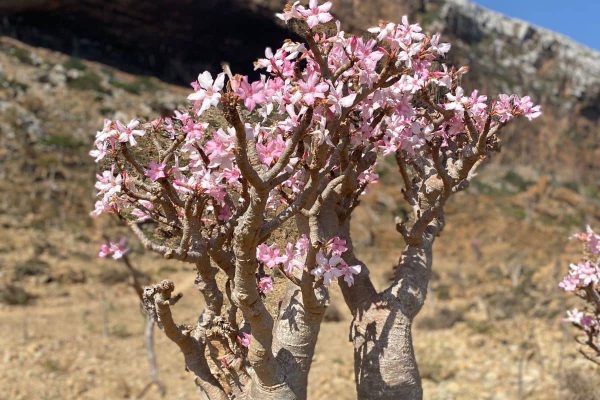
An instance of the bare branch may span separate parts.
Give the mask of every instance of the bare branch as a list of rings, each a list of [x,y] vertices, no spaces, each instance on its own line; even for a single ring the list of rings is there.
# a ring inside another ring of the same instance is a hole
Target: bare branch
[[[237,110],[237,96],[231,92],[224,95],[224,113],[225,117],[235,130],[237,143],[236,154],[236,161],[244,178],[254,187],[258,190],[263,191],[267,189],[267,186],[265,182],[251,164],[249,156],[249,142],[254,143],[253,139],[247,139],[246,134],[245,127],[241,119]],[[256,151],[254,148],[254,154]]]
[[[290,158],[294,152],[299,142],[305,134],[312,120],[313,114],[313,110],[311,106],[306,112],[302,118],[302,120],[291,136],[290,141],[280,156],[278,160],[268,172],[261,177],[263,181],[270,182],[272,187],[274,186],[272,180],[288,165]]]

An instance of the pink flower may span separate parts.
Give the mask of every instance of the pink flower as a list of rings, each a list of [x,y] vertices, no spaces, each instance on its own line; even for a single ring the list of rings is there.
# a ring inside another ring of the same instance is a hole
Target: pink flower
[[[541,105],[534,105],[529,96],[526,96],[521,98],[515,97],[515,105],[518,111],[523,115],[530,121],[537,118],[541,115]]]
[[[273,289],[273,282],[271,277],[269,276],[264,276],[259,279],[258,286],[259,291],[263,294],[267,294],[270,293]]]
[[[232,87],[235,86],[234,90],[240,97],[243,100],[246,107],[251,113],[256,106],[265,103],[266,99],[264,91],[264,83],[260,81],[256,81],[251,83],[248,82],[248,78],[249,77],[245,76],[234,86],[232,80]]]
[[[329,241],[326,246],[331,252],[332,254],[340,256],[349,249],[347,248],[346,244],[346,241],[336,236]]]
[[[235,147],[235,140],[234,131],[226,132],[219,128],[213,135],[212,139],[207,142],[204,146],[204,150],[210,161],[209,168],[216,168],[220,167],[229,169],[233,169],[233,160],[235,157],[233,150]]]
[[[103,196],[106,198],[111,197],[121,192],[123,180],[120,174],[115,176],[113,169],[103,171],[101,175],[97,174],[97,181],[95,187],[98,191],[97,196]]]
[[[225,170],[224,168],[222,175],[223,177],[229,185],[234,185],[239,183],[239,179],[241,178],[241,173],[239,169],[238,168],[234,168],[230,169],[226,168]]]
[[[105,142],[96,142],[95,144],[96,148],[90,151],[88,154],[94,158],[96,163],[103,159],[106,156],[108,144]]]
[[[145,131],[140,129],[134,129],[139,126],[140,122],[138,120],[132,119],[127,125],[123,125],[120,121],[116,121],[116,127],[119,134],[119,142],[124,143],[128,143],[132,146],[135,146],[137,143],[134,136],[144,136]]]
[[[266,144],[261,143],[257,143],[256,147],[259,157],[264,164],[269,166],[279,159],[280,155],[285,150],[286,145],[281,135],[277,135],[274,139],[268,138],[265,140]]]
[[[455,94],[447,93],[446,96],[449,101],[448,103],[444,104],[445,109],[447,110],[464,111],[464,106],[468,103],[469,99],[464,96],[464,91],[460,86],[455,89]]]
[[[101,244],[99,253],[97,257],[104,258],[111,256],[114,260],[120,259],[129,252],[129,248],[127,246],[127,239],[124,237],[122,237],[119,242],[109,242]]]
[[[346,282],[349,287],[353,286],[354,280],[354,275],[360,274],[361,270],[361,265],[357,265],[349,266],[348,265],[344,263],[341,269],[340,269],[345,282]]]
[[[108,213],[113,213],[117,211],[118,211],[118,205],[111,201],[107,201],[103,200],[99,200],[95,202],[94,210],[89,214],[93,217],[97,217],[103,214]]]
[[[589,315],[584,315],[579,324],[584,330],[588,332],[592,332],[596,329],[598,325],[598,321],[593,317]]]
[[[145,172],[145,176],[149,177],[152,181],[156,181],[161,178],[165,178],[166,176],[164,169],[165,169],[166,165],[165,163],[157,163],[153,160],[149,162],[149,167]]]
[[[369,32],[377,34],[377,40],[380,41],[392,37],[393,34],[396,30],[397,25],[393,23],[389,22],[391,23],[383,23],[378,27],[373,27],[368,29]]]
[[[582,319],[584,315],[583,312],[580,311],[576,309],[572,309],[567,311],[567,318],[565,318],[565,321],[571,322],[580,325]]]
[[[226,204],[220,208],[220,210],[217,219],[221,221],[228,221],[233,215],[233,214],[230,207]]]
[[[154,205],[149,201],[145,200],[141,200],[139,201],[139,205],[137,208],[133,209],[131,214],[135,217],[137,222],[142,222],[151,219],[151,215],[148,213],[154,209]]]
[[[569,274],[559,283],[559,287],[566,291],[574,291],[580,288],[584,288],[592,284],[597,284],[600,280],[600,269],[594,264],[589,261],[577,264],[570,264],[569,270]]]
[[[282,262],[282,258],[280,256],[280,251],[275,244],[269,246],[263,243],[258,246],[256,256],[260,262],[264,263],[267,268],[275,268],[278,264]]]
[[[577,239],[584,243],[585,243],[587,250],[593,255],[600,255],[600,236],[593,231],[589,225],[586,228],[586,232],[579,233],[573,236],[574,239]]]
[[[346,96],[343,95],[343,84],[339,84],[334,90],[329,90],[328,100],[331,105],[330,110],[336,114],[340,115],[343,108],[348,108],[352,106],[356,98],[356,93],[351,93]]]
[[[365,171],[360,174],[358,178],[360,183],[367,185],[378,182],[379,178],[379,175],[371,169]]]
[[[468,107],[471,115],[478,116],[484,114],[487,109],[487,96],[480,96],[478,91],[474,90],[468,100]],[[487,119],[487,114],[485,116]]]
[[[250,345],[252,339],[252,335],[244,332],[241,332],[240,335],[237,336],[237,343],[243,347],[248,348]]]
[[[418,41],[422,40],[425,36],[422,32],[422,28],[417,24],[410,24],[406,15],[404,15],[401,20],[402,24],[398,26],[400,32],[404,37],[404,41],[407,42],[412,41],[410,40]]]
[[[293,274],[295,270],[302,270],[304,267],[306,253],[298,249],[297,245],[295,246],[291,243],[287,243],[284,256],[281,257],[284,271],[289,275]]]
[[[98,145],[98,143],[105,143],[110,144],[113,148],[116,141],[118,141],[119,133],[115,128],[115,124],[111,120],[105,119],[103,124],[103,128],[101,131],[97,131],[95,144]]]
[[[449,43],[439,43],[440,37],[441,37],[439,33],[438,34],[434,34],[431,38],[430,43],[431,49],[440,55],[444,55],[450,50],[451,46]]]
[[[194,143],[197,141],[202,139],[204,135],[209,124],[207,123],[194,123],[190,119],[186,124],[182,126],[182,130],[186,135],[186,143]]]
[[[564,319],[565,321],[570,322],[581,327],[584,331],[589,332],[593,332],[598,329],[599,321],[590,315],[587,315],[580,311],[576,309],[571,310],[567,311],[567,318]]]
[[[563,279],[559,284],[558,286],[564,290],[568,292],[572,292],[576,290],[577,290],[579,279],[577,276],[573,275],[568,275],[563,278]]]
[[[130,250],[127,246],[127,239],[123,236],[118,243],[112,242],[111,244],[112,258],[116,260],[121,258],[127,254]]]
[[[513,97],[506,94],[500,94],[498,100],[494,104],[493,110],[499,117],[501,122],[507,122],[513,118],[513,103],[512,101]]]
[[[537,118],[541,115],[541,106],[538,105],[534,106],[529,96],[526,96],[521,98],[515,95],[500,94],[498,100],[494,105],[494,111],[500,118],[500,122],[506,122],[516,116],[524,116],[530,120]]]
[[[202,115],[207,109],[218,105],[222,94],[220,92],[224,86],[225,73],[220,73],[214,81],[211,75],[207,70],[198,76],[197,84],[193,85],[195,90],[196,91],[188,96],[188,100],[193,101],[194,103],[194,107],[198,116]]]
[[[295,108],[292,104],[285,105],[285,109],[289,117],[278,123],[277,127],[287,132],[291,131],[297,127],[300,123],[302,115],[306,112],[307,108],[306,106],[303,106],[297,114]]]
[[[97,257],[104,258],[108,257],[112,255],[112,251],[111,248],[110,243],[102,243],[100,247],[100,250]]]
[[[306,18],[306,21],[310,29],[314,28],[316,25],[329,22],[334,18],[328,11],[331,9],[332,3],[328,1],[319,6],[318,4],[318,0],[310,0],[308,9],[301,6],[298,9],[301,15]]]
[[[317,98],[325,98],[325,93],[329,90],[329,85],[324,82],[319,82],[319,75],[313,71],[308,76],[306,80],[300,81],[298,83],[300,90],[302,94],[302,98],[307,105],[310,106],[314,104]]]
[[[276,17],[282,20],[287,23],[289,20],[294,19],[299,19],[303,17],[299,10],[302,6],[299,6],[300,1],[295,1],[291,6],[287,7],[286,8],[283,13],[278,13],[277,12]]]
[[[596,265],[595,265],[590,262],[584,262],[586,263],[581,263],[577,265],[576,273],[580,281],[580,285],[584,287],[589,285],[593,283],[594,284],[598,283],[600,279],[599,275],[599,271]]]
[[[297,253],[302,255],[306,255],[310,246],[310,241],[308,237],[304,234],[302,235],[301,235],[296,244],[295,247]]]
[[[317,255],[317,268],[313,269],[311,272],[314,276],[318,278],[322,277],[324,281],[324,286],[329,286],[333,279],[340,277],[343,273],[336,267],[344,261],[337,255],[332,255],[329,259],[320,251]]]
[[[174,119],[178,120],[181,122],[182,126],[186,126],[189,122],[193,122],[189,114],[190,113],[185,112],[183,113],[177,110],[175,110],[174,113],[175,114]]]

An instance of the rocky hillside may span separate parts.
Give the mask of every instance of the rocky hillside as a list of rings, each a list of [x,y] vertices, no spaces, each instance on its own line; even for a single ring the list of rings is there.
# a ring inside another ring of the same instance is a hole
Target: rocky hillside
[[[359,31],[382,20],[394,20],[407,13],[432,30],[439,30],[455,45],[449,63],[470,65],[471,71],[464,86],[481,88],[490,95],[506,92],[529,94],[545,107],[544,118],[534,125],[523,123],[512,128],[506,140],[508,150],[496,162],[510,169],[525,167],[533,180],[546,173],[560,182],[576,185],[583,194],[594,194],[600,178],[600,54],[553,32],[489,11],[466,0],[334,0],[334,9],[347,30]],[[235,70],[248,73],[253,59],[260,55],[265,46],[275,46],[288,35],[273,15],[287,0],[187,0],[140,2],[125,0],[107,2],[96,0],[23,0],[1,2],[0,13],[6,14],[0,32],[38,46],[48,47],[84,58],[96,60],[131,72],[157,76],[174,83],[185,84],[193,79],[198,71],[205,69],[219,70],[221,61],[230,61]]]

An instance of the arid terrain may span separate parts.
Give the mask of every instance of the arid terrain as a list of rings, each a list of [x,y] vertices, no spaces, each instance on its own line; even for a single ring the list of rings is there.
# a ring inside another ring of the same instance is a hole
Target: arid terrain
[[[131,75],[108,66],[29,45],[4,35],[0,39],[0,333],[0,399],[136,399],[149,380],[143,337],[144,321],[123,265],[95,257],[104,232],[114,237],[128,233],[109,219],[93,220],[87,215],[92,208],[95,165],[86,154],[103,117],[125,119],[136,116],[146,118],[168,113],[184,102],[188,89],[164,83],[153,77]],[[435,246],[434,276],[425,308],[417,318],[414,336],[417,355],[424,382],[426,400],[468,399],[553,399],[600,400],[600,372],[578,355],[570,327],[561,322],[564,310],[572,305],[556,284],[580,249],[567,238],[588,223],[600,227],[598,118],[587,109],[595,105],[588,89],[574,104],[551,104],[549,92],[535,88],[549,114],[528,140],[522,138],[533,128],[527,123],[508,135],[503,154],[486,166],[472,186],[449,202],[446,228]],[[381,181],[367,195],[352,221],[357,250],[382,287],[402,249],[401,236],[395,232],[393,219],[399,212],[400,187],[395,167],[383,159],[380,170]],[[355,399],[352,346],[347,337],[351,318],[336,287],[327,321],[323,324],[310,377],[309,399]],[[173,311],[179,322],[193,323],[203,307],[193,283],[194,275],[187,265],[154,257],[132,239],[132,262],[156,281],[170,277],[184,296]],[[157,330],[156,349],[161,380],[166,384],[168,399],[194,399],[196,391],[177,348]],[[495,78],[486,88],[495,92],[512,83]],[[144,395],[145,400],[162,398],[154,387]],[[575,118],[559,117],[559,105]],[[481,68],[485,71],[491,58],[480,58]],[[586,89],[590,78],[582,77],[579,82]],[[560,97],[575,86],[565,85]],[[459,55],[468,51],[458,43]],[[484,73],[474,73],[477,83]],[[545,84],[554,78],[548,72]],[[547,64],[542,73],[553,69]]]

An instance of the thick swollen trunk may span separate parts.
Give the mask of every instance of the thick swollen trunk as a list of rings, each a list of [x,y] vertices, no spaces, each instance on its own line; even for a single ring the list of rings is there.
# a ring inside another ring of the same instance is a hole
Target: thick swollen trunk
[[[306,400],[307,394],[308,376],[325,308],[324,306],[318,307],[309,307],[304,304],[301,290],[296,286],[290,284],[284,300],[281,305],[275,331],[273,346],[273,352],[285,376],[286,382],[299,400]]]
[[[421,382],[412,344],[411,327],[411,319],[402,314],[401,308],[397,300],[389,293],[378,297],[377,301],[372,303],[370,307],[357,315],[352,323],[351,334],[354,347],[355,375],[358,399],[381,400],[422,400]]]
[[[374,294],[366,274],[358,276],[357,288],[361,288],[361,293],[352,293],[353,289],[342,285],[343,294],[354,316],[350,334],[354,347],[355,373],[358,400],[421,400],[423,396],[420,377],[413,347],[411,329],[413,320],[423,306],[431,273],[432,259],[432,246],[436,235],[444,224],[441,220],[435,219],[429,225],[424,233],[422,242],[417,245],[410,245],[406,247],[399,262],[394,281],[390,287],[381,293]]]

